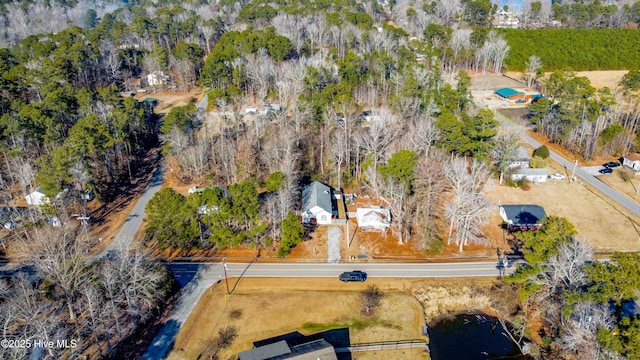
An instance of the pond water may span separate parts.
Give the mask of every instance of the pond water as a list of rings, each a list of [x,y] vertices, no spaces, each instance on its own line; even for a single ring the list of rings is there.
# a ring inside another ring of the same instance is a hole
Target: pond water
[[[429,328],[431,359],[436,360],[448,360],[452,359],[461,360],[505,359],[518,360],[529,359],[523,355],[507,336],[503,335],[504,330],[497,319],[483,314],[463,314],[450,319],[444,319],[438,322],[434,326]]]

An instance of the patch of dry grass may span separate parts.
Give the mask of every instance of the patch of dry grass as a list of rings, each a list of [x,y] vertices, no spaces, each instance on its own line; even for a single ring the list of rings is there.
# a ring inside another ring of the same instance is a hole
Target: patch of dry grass
[[[466,311],[490,309],[491,305],[491,301],[489,297],[485,295],[475,293],[471,287],[467,286],[447,285],[449,286],[428,286],[415,291],[414,295],[423,304],[426,317],[430,320],[438,317],[444,315]]]

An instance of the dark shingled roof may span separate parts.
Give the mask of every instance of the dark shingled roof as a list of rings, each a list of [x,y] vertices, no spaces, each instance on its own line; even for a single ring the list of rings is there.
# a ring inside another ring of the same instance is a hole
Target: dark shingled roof
[[[512,222],[512,225],[531,225],[539,223],[547,215],[543,207],[536,205],[532,205],[502,205],[501,207],[503,208],[508,220]]]
[[[282,340],[271,344],[260,346],[250,350],[238,353],[239,360],[283,360],[287,359],[296,360],[336,360],[337,357],[333,346],[323,339],[311,341],[290,347],[285,340]]]

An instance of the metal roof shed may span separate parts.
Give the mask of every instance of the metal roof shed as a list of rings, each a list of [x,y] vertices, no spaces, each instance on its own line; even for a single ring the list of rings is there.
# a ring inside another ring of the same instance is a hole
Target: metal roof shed
[[[495,91],[495,93],[499,96],[503,98],[509,98],[516,95],[522,95],[523,93],[517,91],[511,88],[500,88]]]

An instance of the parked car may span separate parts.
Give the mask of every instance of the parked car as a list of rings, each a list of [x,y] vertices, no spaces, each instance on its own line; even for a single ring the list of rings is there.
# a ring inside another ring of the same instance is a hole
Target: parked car
[[[358,270],[354,270],[354,271],[342,273],[339,277],[339,281],[340,280],[344,282],[363,282],[367,279],[367,274],[364,272]]]
[[[549,175],[548,178],[554,180],[561,180],[565,179],[565,175],[558,173],[554,173],[556,174]]]
[[[609,174],[613,172],[613,169],[609,168],[610,167],[606,167],[601,169],[598,171],[602,174]]]
[[[16,225],[14,221],[11,220],[4,223],[4,228],[7,229],[14,229]]]
[[[608,162],[602,165],[606,168],[615,168],[620,166],[620,163],[618,162]]]

